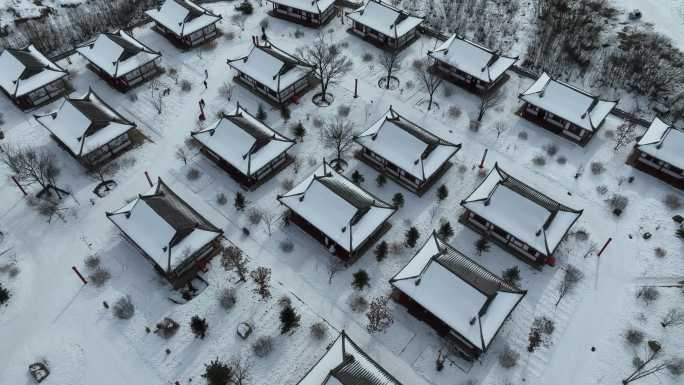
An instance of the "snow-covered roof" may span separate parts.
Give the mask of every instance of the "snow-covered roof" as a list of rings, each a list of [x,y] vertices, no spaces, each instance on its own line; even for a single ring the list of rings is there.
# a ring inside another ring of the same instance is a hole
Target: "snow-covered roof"
[[[388,160],[419,180],[427,180],[435,173],[460,149],[461,145],[455,145],[439,137],[433,133],[409,121],[390,108],[387,113],[364,132],[354,138],[356,142]]]
[[[525,291],[507,283],[501,278],[490,272],[448,244],[433,233],[408,264],[391,279],[390,283],[460,334],[473,345],[485,352],[505,320],[525,295]]]
[[[351,253],[389,219],[397,209],[377,198],[353,183],[324,162],[314,173],[285,194],[277,198],[280,202],[302,217],[347,251]]]
[[[222,17],[205,8],[200,6],[189,0],[167,0],[158,8],[146,11],[147,15],[156,22],[173,32],[176,36],[183,37],[189,35],[219,21]]]
[[[412,15],[398,8],[384,2],[376,0],[368,0],[367,4],[352,12],[348,13],[348,17],[352,20],[356,22],[364,25],[387,36],[398,38],[408,33],[420,25],[423,21],[423,19]]]
[[[343,331],[340,335],[329,347],[325,354],[296,385],[402,385],[397,380],[381,367],[364,352]]]
[[[509,69],[517,61],[517,57],[508,57],[490,49],[458,36],[454,34],[437,48],[433,51],[429,51],[428,55],[439,61],[443,62],[480,80],[489,83],[493,83]]]
[[[109,106],[97,95],[90,89],[83,97],[67,97],[56,111],[43,115],[36,115],[35,119],[63,143],[75,155],[79,157],[84,156],[110,142],[121,135],[136,127],[134,123],[130,122]]]
[[[311,66],[292,55],[280,49],[268,42],[260,43],[254,45],[248,55],[242,58],[228,61],[229,66],[238,71],[243,73],[274,91],[278,92],[288,87],[298,81],[308,76],[313,70]]]
[[[544,73],[519,97],[524,101],[562,118],[587,131],[595,131],[617,104],[617,102],[604,100],[583,91],[566,83],[552,79],[548,74]]]
[[[267,0],[272,3],[290,7],[297,9],[302,10],[309,13],[316,14],[324,13],[328,9],[334,5],[336,0]]]
[[[77,48],[77,52],[83,56],[91,63],[99,68],[113,78],[118,78],[160,57],[161,53],[153,51],[142,43],[123,31],[119,31],[114,33],[105,33],[101,34],[93,41]]]
[[[635,146],[639,150],[651,156],[678,168],[684,169],[684,131],[673,126],[656,117],[647,130]]]
[[[160,178],[154,187],[117,211],[107,213],[108,218],[129,238],[140,248],[161,268],[169,274],[182,266],[201,249],[221,235],[222,231],[213,225],[198,213],[169,188]]]
[[[285,137],[254,117],[246,110],[238,105],[234,114],[225,115],[210,127],[190,134],[199,142],[238,170],[246,176],[252,175],[289,149],[295,144],[294,140]]]
[[[67,76],[67,72],[51,61],[36,49],[32,44],[22,49],[7,49],[0,54],[0,86],[10,95],[14,97],[20,97],[55,81],[59,79]]]
[[[548,256],[552,255],[562,239],[582,213],[582,210],[576,210],[563,205],[546,196],[529,186],[509,175],[496,164],[485,180],[460,204],[465,208],[471,211],[507,232],[536,250]]]

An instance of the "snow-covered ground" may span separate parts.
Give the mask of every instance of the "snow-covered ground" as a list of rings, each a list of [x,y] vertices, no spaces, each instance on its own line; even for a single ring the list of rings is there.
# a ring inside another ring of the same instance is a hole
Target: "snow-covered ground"
[[[138,125],[149,140],[123,157],[132,161],[114,177],[119,186],[103,199],[91,193],[96,183],[31,117],[0,97],[6,143],[30,145],[55,152],[61,172],[59,183],[73,193],[63,201],[62,217],[49,222],[28,204],[4,172],[0,184],[0,230],[6,235],[0,244],[0,265],[13,262],[21,272],[14,278],[0,271],[0,281],[12,291],[10,303],[0,313],[0,385],[29,383],[27,365],[46,358],[53,373],[44,384],[145,384],[202,383],[204,364],[217,357],[227,360],[238,357],[250,365],[251,385],[295,384],[322,354],[341,328],[404,385],[454,385],[470,380],[483,384],[616,384],[631,372],[634,349],[624,343],[623,331],[634,325],[663,344],[666,357],[684,355],[684,328],[659,326],[662,313],[684,302],[680,288],[660,288],[661,298],[646,307],[634,294],[643,285],[669,285],[683,279],[682,242],[674,237],[675,225],[670,217],[684,210],[670,210],[662,203],[666,193],[684,198],[681,192],[624,164],[630,148],[616,152],[608,134],[623,122],[610,115],[602,131],[583,149],[517,117],[517,95],[533,82],[513,74],[504,87],[505,101],[488,112],[478,133],[468,129],[469,121],[477,116],[480,99],[450,84],[435,94],[438,106],[428,111],[410,63],[436,45],[433,39],[421,38],[402,54],[399,90],[383,90],[376,85],[383,74],[379,50],[350,34],[337,18],[323,29],[354,60],[354,67],[332,91],[336,101],[324,109],[311,104],[312,90],[292,110],[290,122],[284,123],[278,110],[268,109],[267,123],[287,136],[291,124],[300,120],[308,131],[304,141],[292,148],[301,162],[297,172],[293,165],[247,196],[250,206],[281,213],[276,197],[286,180],[301,181],[334,151],[323,146],[316,123],[336,116],[339,106],[349,106],[358,132],[366,128],[392,107],[408,119],[442,134],[448,141],[464,144],[442,181],[449,189],[449,198],[437,205],[434,188],[419,199],[391,181],[379,189],[374,182],[376,172],[352,159],[345,174],[358,170],[365,176],[364,187],[388,202],[396,192],[402,192],[407,202],[392,218],[393,228],[383,238],[397,243],[410,225],[419,228],[422,240],[445,219],[456,231],[449,243],[473,257],[476,234],[457,223],[461,202],[482,179],[477,166],[485,149],[489,150],[485,165],[488,170],[496,161],[507,171],[571,207],[585,210],[573,230],[586,229],[589,241],[571,235],[560,247],[557,266],[535,271],[496,246],[476,260],[497,274],[517,264],[527,294],[481,360],[470,365],[456,359],[437,373],[434,362],[445,341],[394,303],[395,323],[384,333],[368,335],[365,314],[353,312],[348,304],[356,293],[350,285],[353,273],[364,268],[371,276],[371,287],[361,292],[367,299],[390,292],[389,280],[412,256],[416,249],[404,249],[379,263],[370,252],[329,281],[328,266],[333,257],[321,245],[294,226],[276,227],[270,236],[263,224],[254,225],[231,205],[238,185],[201,154],[193,154],[187,166],[175,157],[176,149],[198,125],[198,100],[205,99],[210,123],[220,110],[232,111],[236,102],[255,113],[260,99],[237,85],[230,103],[218,91],[233,76],[225,61],[246,54],[263,18],[269,18],[268,36],[278,47],[291,51],[309,44],[318,32],[268,17],[259,6],[242,31],[230,23],[233,3],[218,3],[208,6],[225,17],[219,29],[236,34],[233,40],[221,36],[215,49],[181,52],[146,25],[134,31],[135,37],[163,54],[163,65],[194,85],[187,93],[165,74],[159,79],[172,90],[160,115],[152,106],[148,85],[120,95],[86,68],[86,61],[75,56],[59,63],[69,70],[78,95],[91,87],[113,107]],[[185,306],[168,302],[170,290],[146,260],[124,240],[103,214],[148,189],[144,172],[161,177],[215,224],[250,257],[250,268],[266,266],[272,269],[273,298],[263,302],[252,291],[254,282],[240,283],[215,260],[208,275],[210,287]],[[86,271],[82,259],[96,252],[113,276],[102,288],[81,285],[70,266]],[[279,335],[278,298],[287,294],[302,316],[301,328],[289,336]],[[527,335],[533,320],[541,315],[553,320],[556,326],[548,345],[528,354]],[[564,263],[573,263],[585,276],[576,289],[555,307]],[[102,307],[102,301],[112,303],[122,295],[131,295],[137,311],[131,321],[118,320]],[[167,341],[144,330],[168,316],[182,324],[179,333]],[[250,349],[255,336],[273,335],[274,351],[266,358],[257,358]],[[205,340],[194,339],[187,323],[194,314],[206,317],[210,330]],[[225,286],[237,287],[238,303],[228,313],[218,305],[217,294]],[[613,217],[604,200],[615,192],[630,198],[623,216]],[[498,365],[498,355],[507,345],[521,354],[518,366],[507,370]],[[322,320],[331,326],[324,342],[309,337],[308,326]],[[235,335],[236,326],[246,320],[255,326],[254,334],[245,342]],[[678,381],[666,372],[640,381],[644,384],[674,384]],[[613,240],[601,257],[584,257],[593,242],[600,246],[609,238]],[[606,170],[598,175],[589,171],[591,162],[601,162]],[[288,239],[295,244],[293,252],[282,252],[280,244]],[[201,178],[190,181],[186,176],[191,167],[201,171]],[[537,166],[531,159],[540,154],[546,158],[545,166]],[[359,98],[353,98],[354,78],[359,78]],[[217,204],[218,193],[226,193],[229,204]],[[656,246],[668,251],[664,258],[654,256]],[[202,86],[205,68],[209,72],[208,90]],[[551,142],[557,146],[556,154],[546,155]],[[461,116],[448,113],[451,106],[459,107]],[[363,62],[363,53],[372,53],[373,61]],[[597,186],[606,186],[608,193],[597,193]],[[506,130],[497,136],[498,121]],[[57,103],[39,110],[51,111]]]

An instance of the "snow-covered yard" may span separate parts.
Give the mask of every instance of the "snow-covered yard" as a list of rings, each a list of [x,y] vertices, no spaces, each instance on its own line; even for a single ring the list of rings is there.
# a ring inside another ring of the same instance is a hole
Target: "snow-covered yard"
[[[4,170],[0,183],[0,265],[14,264],[20,272],[14,277],[0,270],[0,282],[13,293],[8,305],[0,310],[0,384],[29,384],[27,365],[45,358],[52,372],[44,384],[144,384],[203,383],[204,364],[217,357],[226,360],[239,358],[250,367],[250,385],[295,384],[314,365],[342,329],[398,380],[406,385],[479,383],[484,384],[616,384],[631,373],[633,353],[645,354],[645,343],[636,348],[625,343],[624,332],[634,326],[664,346],[663,357],[683,357],[684,326],[661,327],[660,321],[670,308],[683,308],[684,298],[681,288],[659,287],[660,298],[648,305],[635,295],[644,286],[671,286],[684,279],[683,243],[673,235],[677,226],[670,218],[684,209],[670,209],[663,202],[668,193],[684,198],[678,190],[625,164],[630,147],[615,151],[614,130],[624,122],[612,115],[586,147],[579,147],[517,116],[519,94],[534,82],[513,73],[503,87],[504,101],[488,111],[478,131],[468,128],[479,112],[480,98],[446,82],[435,95],[436,105],[428,112],[425,93],[411,71],[412,63],[438,44],[433,38],[421,37],[400,55],[399,89],[387,90],[377,87],[384,73],[378,49],[347,32],[339,17],[322,29],[353,61],[353,69],[330,91],[336,99],[325,109],[310,102],[317,90],[310,91],[292,106],[289,121],[249,91],[236,84],[229,102],[223,92],[234,76],[225,61],[247,55],[262,19],[268,20],[267,37],[280,48],[292,52],[311,44],[319,32],[268,16],[266,3],[248,18],[243,30],[229,21],[235,11],[231,2],[218,2],[207,6],[224,17],[215,48],[180,51],[147,25],[132,31],[135,38],[163,54],[161,86],[172,90],[163,100],[162,114],[156,111],[148,84],[121,95],[87,68],[85,59],[75,56],[58,64],[69,70],[76,93],[83,94],[89,87],[138,127],[148,140],[121,157],[123,166],[113,177],[119,185],[103,199],[92,194],[97,182],[53,140],[31,115],[54,111],[59,101],[29,113],[20,112],[4,96],[0,101],[5,137],[0,144],[28,145],[54,152],[61,172],[57,185],[71,192],[50,222],[25,199]],[[352,311],[350,304],[359,294],[368,300],[391,292],[389,281],[419,250],[401,247],[379,263],[371,251],[329,279],[333,255],[296,226],[253,224],[247,214],[252,207],[281,215],[284,209],[275,198],[312,173],[334,150],[323,145],[320,126],[349,106],[349,118],[360,133],[387,112],[390,106],[409,120],[462,145],[451,167],[434,188],[419,198],[390,180],[381,188],[374,182],[377,172],[350,156],[346,176],[357,170],[365,177],[364,188],[389,203],[396,192],[404,194],[406,204],[391,218],[392,228],[382,239],[400,244],[408,227],[415,226],[421,234],[419,245],[444,221],[449,221],[456,232],[449,242],[496,274],[517,265],[521,273],[520,287],[529,291],[495,339],[488,353],[473,364],[451,357],[443,371],[434,369],[438,353],[446,350],[445,340],[394,302],[394,323],[384,333],[368,334],[365,313]],[[154,179],[160,176],[248,255],[250,270],[262,265],[272,269],[272,298],[264,302],[253,292],[254,282],[239,283],[235,273],[225,271],[216,257],[209,268],[207,289],[187,304],[177,305],[168,300],[171,289],[132,245],[126,242],[105,215],[149,188],[145,171]],[[477,166],[487,148],[485,171],[497,163],[508,172],[568,206],[585,210],[556,255],[557,266],[534,270],[495,245],[478,257],[474,244],[480,236],[459,223],[460,203],[485,176]],[[254,114],[262,103],[271,127],[292,138],[291,124],[302,122],[308,134],[291,151],[299,160],[253,192],[247,192],[202,154],[193,151],[186,165],[175,154],[191,132],[215,122],[220,111],[233,112],[236,102]],[[112,277],[103,287],[83,286],[70,267],[86,272],[84,257],[97,253]],[[546,343],[532,353],[527,352],[529,328],[537,317],[552,319],[556,327]],[[288,296],[301,316],[301,327],[291,335],[279,334],[280,297]],[[565,264],[572,264],[585,275],[575,289],[556,306]],[[130,295],[137,311],[131,320],[119,320],[103,307],[103,300],[111,304],[124,295]],[[145,330],[168,316],[182,324],[177,335],[167,340]],[[273,352],[263,359],[253,354],[251,345],[258,336],[273,336]],[[195,339],[188,325],[193,314],[207,319],[209,330],[206,339]],[[236,287],[237,303],[230,311],[222,309],[217,298],[224,287]],[[605,201],[614,194],[624,195],[630,202],[622,215],[616,218]],[[516,367],[507,370],[499,364],[499,354],[508,347],[521,354]],[[371,286],[359,292],[351,287],[352,274],[362,269],[368,272]],[[680,381],[666,372],[640,380],[644,384],[675,384]],[[323,321],[330,327],[324,341],[309,336],[309,325]],[[236,335],[237,324],[246,321],[254,325],[254,333],[245,341]],[[231,203],[238,190],[249,200],[246,211],[237,211]],[[448,187],[449,196],[439,204],[434,191],[443,183]],[[193,86],[188,91],[169,75],[173,69]],[[200,98],[206,102],[207,122],[198,122]],[[612,241],[599,258],[591,247],[600,248],[611,237]],[[228,197],[227,205],[216,198],[221,192]],[[188,178],[190,170],[199,170],[199,178]],[[358,79],[358,98],[354,98],[354,79]],[[295,245],[291,252],[282,246],[289,241]],[[580,229],[588,234],[588,240],[575,233]],[[667,253],[656,257],[657,246]]]

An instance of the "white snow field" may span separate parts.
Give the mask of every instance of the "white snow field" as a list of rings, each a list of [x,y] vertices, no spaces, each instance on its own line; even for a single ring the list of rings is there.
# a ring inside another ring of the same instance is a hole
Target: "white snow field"
[[[42,385],[203,384],[204,364],[218,357],[226,362],[236,357],[249,365],[250,385],[296,385],[343,330],[373,359],[404,385],[509,384],[618,384],[633,371],[632,356],[646,354],[645,347],[628,346],[623,335],[628,327],[635,327],[663,345],[663,358],[684,357],[684,326],[661,327],[661,318],[672,308],[683,308],[682,288],[671,287],[684,279],[683,243],[673,235],[677,226],[671,218],[684,210],[668,208],[663,202],[668,193],[684,200],[683,192],[626,164],[632,144],[616,151],[610,134],[624,122],[612,114],[586,147],[580,147],[517,116],[519,94],[535,82],[509,71],[510,79],[503,85],[504,101],[487,112],[477,133],[468,127],[478,114],[480,98],[446,82],[435,95],[436,106],[427,111],[427,96],[411,71],[412,62],[440,44],[424,35],[401,53],[400,88],[388,91],[377,86],[385,71],[379,63],[380,50],[346,31],[351,21],[336,18],[319,31],[329,36],[354,63],[353,69],[329,90],[336,99],[324,109],[312,104],[313,89],[292,106],[289,121],[251,92],[232,82],[233,72],[225,62],[248,53],[263,18],[270,22],[266,32],[276,46],[290,52],[308,46],[320,32],[268,16],[269,4],[257,5],[242,30],[230,22],[235,2],[218,2],[205,5],[224,18],[218,27],[223,33],[213,48],[181,51],[151,28],[151,22],[132,31],[133,37],[161,54],[166,73],[157,79],[172,91],[163,100],[162,114],[155,111],[149,82],[122,95],[87,68],[87,61],[76,54],[57,63],[69,72],[75,95],[84,95],[90,86],[106,103],[138,126],[147,141],[118,158],[123,167],[112,177],[119,184],[102,199],[92,192],[99,181],[92,177],[32,117],[56,110],[61,101],[24,113],[1,96],[3,144],[35,147],[53,152],[60,171],[58,185],[72,193],[61,201],[59,213],[49,222],[13,184],[8,170],[0,168],[0,267],[11,265],[20,270],[13,278],[5,268],[0,269],[0,282],[13,293],[7,306],[0,308],[0,385],[31,384],[27,365],[45,359],[52,373]],[[252,207],[281,215],[284,209],[275,198],[311,175],[325,159],[332,159],[336,151],[323,145],[320,124],[335,117],[344,105],[359,134],[392,109],[449,142],[462,145],[446,175],[420,198],[390,180],[381,188],[374,182],[377,172],[349,155],[346,177],[357,170],[366,177],[362,187],[387,203],[399,191],[406,202],[391,218],[392,228],[382,238],[390,243],[401,243],[409,226],[415,226],[422,234],[415,249],[400,247],[379,263],[371,251],[329,280],[329,267],[335,256],[297,226],[274,225],[270,235],[264,223],[251,224],[248,213]],[[389,280],[403,268],[442,221],[450,221],[455,233],[448,242],[493,273],[518,265],[526,294],[479,361],[470,364],[450,354],[442,372],[434,368],[439,352],[446,352],[445,339],[391,300],[395,321],[385,332],[368,334],[366,313],[352,311],[350,303],[357,294],[369,300],[391,292]],[[105,216],[149,189],[145,171],[154,181],[159,176],[248,255],[250,271],[261,265],[272,269],[272,297],[265,301],[254,293],[254,281],[242,282],[215,257],[206,276],[209,286],[197,297],[182,306],[168,300],[173,290]],[[558,248],[556,266],[536,271],[496,245],[478,257],[474,244],[480,235],[458,223],[461,203],[487,175],[477,167],[486,148],[485,172],[497,162],[507,172],[568,207],[585,210]],[[255,115],[260,103],[267,110],[267,125],[291,138],[290,126],[301,120],[308,134],[289,151],[300,160],[254,191],[247,192],[202,154],[193,150],[186,165],[175,154],[192,132],[215,125],[221,111],[233,112],[237,103]],[[648,19],[682,45],[681,1],[618,1],[626,7],[640,7]],[[70,267],[89,274],[83,259],[96,253],[112,278],[101,287],[81,283]],[[531,353],[527,351],[529,330],[536,317],[552,319],[556,328],[546,343]],[[279,299],[286,294],[301,316],[301,326],[290,335],[280,335]],[[584,279],[556,306],[564,265],[570,263],[584,273]],[[135,305],[135,315],[129,320],[116,319],[101,303],[112,303],[128,294]],[[168,316],[180,323],[179,333],[167,340],[145,330]],[[210,326],[205,339],[195,339],[188,325],[193,314],[205,318]],[[665,370],[634,383],[676,385],[682,381]],[[273,336],[273,352],[259,359],[251,345],[260,336]],[[226,286],[236,288],[237,304],[226,312],[216,298]],[[605,201],[615,193],[630,199],[622,215],[616,218]],[[499,363],[499,354],[508,347],[521,354],[516,367],[505,369]],[[362,268],[368,272],[371,286],[359,292],[351,287],[352,275]],[[647,305],[635,295],[643,286],[658,286],[660,298]],[[323,341],[310,336],[309,327],[319,321],[329,326]],[[237,325],[245,320],[255,327],[247,341],[236,335]],[[232,201],[238,190],[249,200],[247,211],[236,211]],[[449,197],[439,204],[434,191],[443,183],[449,188]],[[193,87],[187,92],[169,74],[172,68]],[[207,121],[198,122],[200,98],[206,102]],[[590,170],[592,162],[601,162],[606,170],[595,174]],[[231,101],[224,96],[223,84],[234,85]],[[613,239],[600,257],[591,248],[601,248],[608,239]],[[295,248],[285,253],[280,245],[289,239]],[[229,199],[223,206],[216,199],[221,192]],[[199,170],[200,178],[187,178],[191,169]],[[662,258],[654,254],[658,246],[667,252]],[[589,240],[575,234],[579,229],[589,234]],[[354,79],[358,79],[358,98],[354,98]],[[362,59],[366,52],[375,58],[369,62]],[[544,166],[532,160],[543,155]],[[202,85],[207,70],[208,89]],[[34,196],[37,186],[27,189]]]

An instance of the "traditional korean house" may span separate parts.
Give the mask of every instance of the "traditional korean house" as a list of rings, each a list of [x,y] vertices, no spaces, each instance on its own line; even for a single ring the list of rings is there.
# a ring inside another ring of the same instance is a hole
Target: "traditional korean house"
[[[107,217],[116,225],[124,236],[154,265],[155,269],[169,281],[174,288],[180,288],[195,277],[196,273],[215,255],[220,251],[220,243],[223,231],[212,224],[173,191],[160,178],[152,189],[116,211],[106,213]]]
[[[524,297],[526,292],[506,282],[457,250],[433,233],[408,264],[389,281],[393,287],[393,298],[399,303],[406,307],[409,313],[433,327],[439,334],[454,340],[460,352],[466,359],[473,360],[486,352],[505,321]]]
[[[402,49],[418,37],[417,29],[423,21],[423,19],[412,15],[402,10],[384,2],[377,0],[368,0],[365,5],[354,11],[347,13],[347,17],[353,22],[350,32],[358,35],[385,49]]]
[[[496,51],[490,49],[458,36],[454,34],[434,51],[428,51],[428,55],[435,60],[434,68],[447,79],[477,93],[488,92],[508,78],[505,74],[508,69],[515,64],[518,58],[503,55]]]
[[[614,101],[602,100],[566,83],[553,79],[545,73],[540,76],[538,80],[524,92],[519,97],[524,103],[520,114],[527,119],[557,134],[567,138],[583,146],[587,144],[593,135],[600,129],[606,118],[618,103]]]
[[[91,90],[82,97],[66,97],[58,109],[51,113],[34,116],[37,121],[49,131],[55,140],[85,167],[91,168],[107,161],[122,153],[131,147],[133,143],[130,137],[132,130],[136,128],[136,124],[129,121],[108,105],[97,95]]]
[[[228,61],[228,65],[236,71],[235,81],[264,98],[267,102],[279,106],[283,106],[297,100],[298,97],[308,91],[313,84],[313,66],[278,48],[269,42],[260,42],[255,38],[253,47],[247,56],[237,59]]]
[[[557,202],[508,174],[496,164],[480,185],[460,204],[466,209],[459,221],[489,239],[497,243],[522,260],[539,269],[544,263],[555,264],[553,256],[558,246],[572,226],[582,214],[582,210],[576,210]]]
[[[7,49],[0,54],[0,88],[20,109],[27,109],[45,104],[69,92],[69,86],[66,79],[69,73],[47,58],[32,45],[26,47],[21,49]]]
[[[155,76],[161,72],[161,53],[154,51],[124,31],[120,31],[113,33],[102,33],[93,41],[77,48],[76,51],[90,62],[90,68],[109,83],[121,90],[126,90]]]
[[[194,47],[206,41],[213,39],[218,36],[218,31],[216,25],[223,17],[216,14],[205,8],[200,6],[189,0],[166,0],[159,8],[146,11],[146,14],[155,22],[157,30],[169,37],[174,42],[182,47],[189,48]]]
[[[269,0],[273,7],[269,14],[273,16],[292,21],[303,25],[317,28],[327,23],[335,16],[337,9],[335,5],[335,0]]]
[[[223,169],[245,188],[254,189],[275,175],[295,159],[286,153],[296,142],[280,134],[253,116],[246,110],[238,105],[235,112],[221,117],[218,122],[205,129],[190,134],[201,144],[201,151],[210,159]]]
[[[371,358],[342,331],[340,335],[329,347],[325,354],[296,385],[402,385],[397,380]]]
[[[297,185],[290,191],[278,197],[279,202],[289,208],[289,219],[324,245],[329,251],[345,261],[353,261],[360,257],[391,227],[387,220],[397,211],[395,207],[375,197],[334,170],[324,162],[313,174]]]
[[[635,145],[628,162],[640,170],[650,174],[667,182],[680,189],[684,189],[684,131],[673,126],[656,117],[651,124],[648,129]]]
[[[461,148],[460,144],[453,144],[441,138],[435,134],[411,122],[400,115],[390,107],[389,111],[381,118],[354,139],[362,148],[358,153],[358,157],[372,167],[389,176],[398,183],[421,195],[431,187],[446,171],[451,166],[450,159]]]

